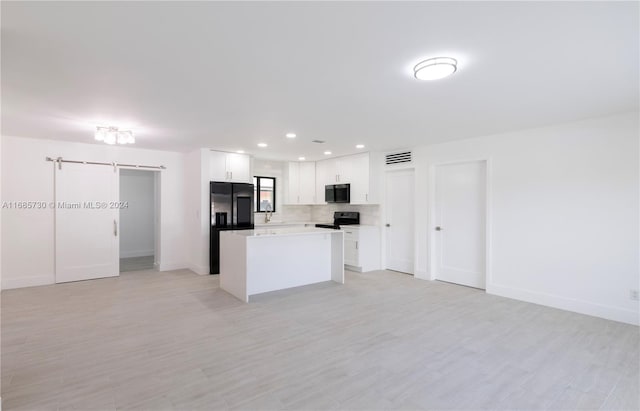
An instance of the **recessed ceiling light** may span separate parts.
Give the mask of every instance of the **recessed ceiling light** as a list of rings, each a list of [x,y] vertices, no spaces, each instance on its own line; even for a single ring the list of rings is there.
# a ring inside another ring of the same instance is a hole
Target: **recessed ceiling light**
[[[325,151],[324,154],[326,155],[330,155],[333,153],[330,151]]]
[[[244,154],[246,152],[243,150],[237,150],[236,153],[240,154]]]
[[[263,148],[267,147],[268,145],[265,143],[258,143],[257,146]]]
[[[306,158],[302,156],[297,159],[300,161],[304,161]]]
[[[414,66],[414,75],[416,79],[423,80],[435,80],[443,78],[452,74],[457,71],[457,62],[455,59],[448,57],[439,57],[435,58],[431,58],[420,62]]]
[[[287,133],[285,136],[288,138],[296,138],[296,134],[294,133]]]
[[[358,149],[361,149],[365,147],[363,144],[360,144],[356,145],[357,150]]]

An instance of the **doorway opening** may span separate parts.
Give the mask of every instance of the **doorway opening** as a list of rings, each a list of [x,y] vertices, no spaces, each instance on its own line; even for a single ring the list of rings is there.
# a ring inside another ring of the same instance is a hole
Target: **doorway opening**
[[[160,177],[159,172],[133,169],[120,169],[119,192],[119,217],[120,225],[119,248],[119,269],[121,273],[133,271],[151,270],[157,266],[157,237],[158,229],[157,224],[158,220],[157,199],[157,181]]]

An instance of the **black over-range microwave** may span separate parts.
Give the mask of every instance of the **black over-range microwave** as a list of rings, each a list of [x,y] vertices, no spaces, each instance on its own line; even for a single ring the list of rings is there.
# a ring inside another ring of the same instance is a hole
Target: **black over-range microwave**
[[[350,203],[350,184],[339,184],[335,185],[325,185],[325,202],[330,203]]]

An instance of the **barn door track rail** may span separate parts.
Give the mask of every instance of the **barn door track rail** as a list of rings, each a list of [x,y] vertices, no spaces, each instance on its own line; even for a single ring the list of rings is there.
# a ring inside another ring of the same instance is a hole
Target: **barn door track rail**
[[[59,169],[62,170],[62,163],[74,163],[78,164],[101,165],[110,166],[114,167],[114,171],[117,170],[117,167],[126,167],[146,169],[151,169],[164,170],[167,168],[163,165],[157,166],[142,165],[134,164],[127,164],[112,162],[111,163],[107,162],[77,161],[79,160],[66,160],[61,157],[54,158],[50,157],[46,157],[46,161],[49,161],[57,163]]]

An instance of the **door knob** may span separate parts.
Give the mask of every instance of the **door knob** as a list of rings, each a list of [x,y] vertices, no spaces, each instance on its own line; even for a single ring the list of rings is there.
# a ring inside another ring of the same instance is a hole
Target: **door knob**
[[[390,224],[388,223],[387,222],[386,227],[390,227]]]
[[[442,231],[442,228],[440,226],[436,226],[435,229],[437,231]]]

